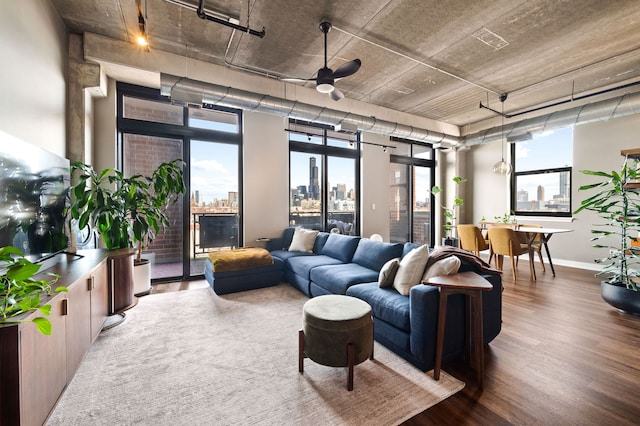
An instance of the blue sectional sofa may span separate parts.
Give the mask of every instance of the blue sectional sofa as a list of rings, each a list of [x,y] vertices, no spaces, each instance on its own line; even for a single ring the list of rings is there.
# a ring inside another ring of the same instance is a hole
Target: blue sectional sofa
[[[435,363],[435,354],[439,297],[439,288],[421,284],[412,287],[408,296],[402,295],[394,288],[381,288],[378,283],[379,271],[388,260],[402,258],[419,245],[411,243],[384,243],[354,236],[320,232],[315,239],[312,252],[292,251],[288,250],[293,238],[294,228],[286,228],[281,237],[272,239],[267,245],[276,263],[282,262],[284,280],[309,297],[330,294],[345,294],[359,298],[371,304],[373,314],[375,339],[423,371],[431,370]],[[460,271],[475,270],[493,284],[493,290],[483,293],[483,319],[484,343],[488,345],[501,331],[502,283],[500,274],[477,270],[477,265],[462,263]],[[445,342],[442,362],[448,362],[463,355],[465,348],[465,299],[461,294],[448,298]]]

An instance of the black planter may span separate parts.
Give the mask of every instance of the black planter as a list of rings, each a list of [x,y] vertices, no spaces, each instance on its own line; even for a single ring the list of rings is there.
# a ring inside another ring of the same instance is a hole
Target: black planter
[[[640,291],[636,291],[628,289],[624,286],[611,284],[602,280],[601,285],[601,295],[604,301],[605,301],[612,306],[626,313],[636,315],[640,315]]]
[[[447,246],[459,247],[459,240],[458,238],[446,237],[444,238],[442,238],[442,245]]]

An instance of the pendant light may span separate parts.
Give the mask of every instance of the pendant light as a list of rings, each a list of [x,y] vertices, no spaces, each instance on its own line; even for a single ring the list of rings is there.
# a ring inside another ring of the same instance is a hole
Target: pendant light
[[[507,93],[500,95],[500,100],[502,104],[501,125],[501,142],[502,154],[500,162],[495,163],[492,170],[495,174],[502,175],[509,175],[512,170],[511,164],[505,161],[504,158],[505,141],[503,132],[504,130],[504,102],[507,98]]]

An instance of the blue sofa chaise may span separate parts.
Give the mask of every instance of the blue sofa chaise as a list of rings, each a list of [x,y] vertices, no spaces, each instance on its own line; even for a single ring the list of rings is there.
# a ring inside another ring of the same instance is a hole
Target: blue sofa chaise
[[[374,331],[376,340],[423,371],[434,368],[439,299],[438,287],[420,284],[412,287],[408,296],[402,295],[394,288],[380,288],[378,281],[380,270],[387,261],[396,258],[402,258],[419,245],[412,243],[384,243],[360,237],[321,232],[317,234],[311,252],[289,251],[295,228],[286,228],[281,237],[272,239],[266,246],[276,262],[281,260],[284,280],[309,297],[327,294],[344,294],[362,299],[371,305],[374,319]],[[474,271],[479,273],[493,285],[493,289],[483,293],[483,321],[484,343],[488,344],[500,333],[502,318],[502,283],[500,274],[495,271],[478,270],[477,264],[462,262],[459,272]],[[449,362],[463,355],[465,348],[465,300],[463,295],[448,297],[446,328],[443,356],[443,362]]]

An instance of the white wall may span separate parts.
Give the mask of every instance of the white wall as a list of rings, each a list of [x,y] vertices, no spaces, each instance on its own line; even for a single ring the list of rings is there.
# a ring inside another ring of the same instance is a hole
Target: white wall
[[[288,136],[284,130],[287,125],[285,118],[267,114],[245,111],[243,115],[243,198],[244,232],[245,246],[254,246],[258,245],[255,240],[261,237],[279,237],[288,225],[289,211],[289,159]]]
[[[48,1],[36,0],[27,0],[13,1],[3,0],[0,4],[0,55],[2,62],[0,69],[0,131],[19,139],[33,144],[62,156],[66,156],[65,113],[66,86],[65,78],[67,43],[66,32],[61,21]]]
[[[360,231],[362,236],[368,237],[375,233],[382,235],[384,241],[389,241],[390,228],[389,223],[389,180],[390,166],[389,157],[392,150],[384,152],[380,146],[362,144],[360,201],[361,205],[361,224]],[[360,137],[364,141],[383,145],[390,143],[387,136],[365,133]]]

